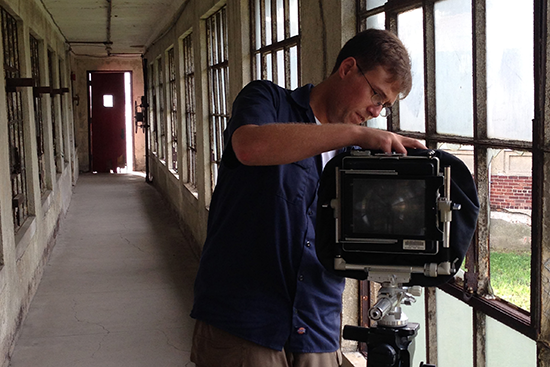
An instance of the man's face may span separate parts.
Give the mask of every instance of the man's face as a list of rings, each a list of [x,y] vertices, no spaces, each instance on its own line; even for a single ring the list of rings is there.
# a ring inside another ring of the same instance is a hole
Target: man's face
[[[344,69],[341,73],[341,87],[335,94],[335,102],[334,109],[338,116],[333,116],[333,121],[340,121],[346,123],[360,124],[369,119],[378,117],[383,107],[393,105],[399,94],[399,82],[391,82],[391,76],[382,66],[378,66],[370,70],[362,72],[353,58],[345,59],[346,65],[341,65]]]

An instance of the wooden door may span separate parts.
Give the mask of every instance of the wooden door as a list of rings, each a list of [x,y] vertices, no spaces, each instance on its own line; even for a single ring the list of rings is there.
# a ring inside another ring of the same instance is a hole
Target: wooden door
[[[124,72],[92,72],[90,75],[91,96],[90,121],[90,149],[91,165],[92,171],[101,172],[116,172],[117,167],[126,167],[125,115],[125,105]]]

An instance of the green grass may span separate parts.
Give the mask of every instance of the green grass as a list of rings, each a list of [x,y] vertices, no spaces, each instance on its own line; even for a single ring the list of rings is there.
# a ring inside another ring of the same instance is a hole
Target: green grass
[[[491,285],[495,293],[495,295],[528,311],[530,310],[530,271],[531,267],[530,260],[530,253],[513,253],[491,252],[490,262],[491,280]]]

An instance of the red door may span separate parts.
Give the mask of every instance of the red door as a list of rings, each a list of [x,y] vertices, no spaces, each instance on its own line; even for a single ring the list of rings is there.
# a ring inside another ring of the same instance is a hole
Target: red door
[[[91,88],[90,133],[91,165],[92,171],[101,172],[110,172],[111,170],[116,173],[117,167],[126,167],[125,116],[125,107],[124,72],[91,72]]]

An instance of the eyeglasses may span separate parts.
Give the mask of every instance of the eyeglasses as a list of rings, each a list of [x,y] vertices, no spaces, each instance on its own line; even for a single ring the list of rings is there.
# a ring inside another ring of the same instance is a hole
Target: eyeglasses
[[[376,106],[382,107],[382,108],[379,115],[383,117],[388,117],[391,113],[391,109],[392,105],[388,103],[384,103],[384,102],[380,94],[377,93],[358,64],[356,64],[359,70],[369,85],[373,93],[371,100]]]

